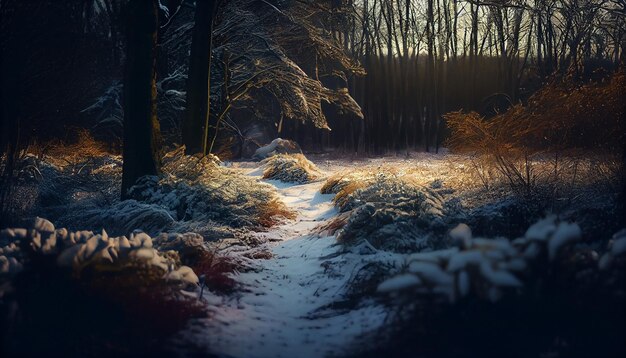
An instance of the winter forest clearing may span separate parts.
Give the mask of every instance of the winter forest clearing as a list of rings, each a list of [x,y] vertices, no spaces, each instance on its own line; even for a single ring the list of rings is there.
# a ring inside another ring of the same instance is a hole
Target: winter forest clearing
[[[624,124],[626,4],[611,0],[343,0],[339,1],[287,0],[0,0],[0,355],[10,357],[202,356],[236,358],[297,357],[623,357],[626,353],[626,131]]]

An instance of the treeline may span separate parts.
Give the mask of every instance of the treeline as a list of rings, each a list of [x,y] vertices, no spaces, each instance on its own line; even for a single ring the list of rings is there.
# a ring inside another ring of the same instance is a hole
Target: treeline
[[[333,132],[308,137],[316,145],[339,147],[358,152],[377,152],[410,148],[436,149],[445,129],[442,115],[453,110],[474,110],[488,116],[526,99],[551,76],[566,74],[578,79],[588,79],[599,68],[614,69],[623,61],[626,42],[626,5],[623,1],[607,0],[346,0],[333,2],[337,21],[335,28],[330,29],[345,51],[361,62],[368,74],[364,77],[352,77],[348,79],[350,91],[364,111],[364,123],[346,123],[330,120]],[[294,133],[297,138],[307,137],[304,133]]]

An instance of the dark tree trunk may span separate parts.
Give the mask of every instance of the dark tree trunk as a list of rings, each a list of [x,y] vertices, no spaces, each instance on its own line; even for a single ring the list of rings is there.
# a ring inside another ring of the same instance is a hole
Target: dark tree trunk
[[[124,86],[124,155],[122,186],[122,199],[127,198],[127,191],[141,176],[158,174],[160,167],[160,128],[156,111],[156,53],[158,26],[158,0],[133,0],[128,3],[127,36],[127,53]]]
[[[621,218],[622,220],[622,225],[626,225],[626,135],[623,135],[622,154],[621,182],[622,186],[619,201],[620,199],[620,205],[622,212]]]
[[[15,20],[16,18],[21,20],[24,15],[29,13],[34,5],[26,5],[15,2],[10,2],[0,5],[0,31],[3,35],[0,39],[0,157],[5,156],[4,165],[0,171],[0,229],[12,224],[14,219],[11,210],[11,196],[13,187],[15,163],[19,149],[19,127],[21,115],[20,110],[20,97],[23,92],[22,86],[23,68],[26,58],[26,53],[23,41],[19,41],[17,34],[22,33],[29,26],[28,22]]]
[[[189,70],[187,84],[187,108],[186,117],[182,125],[182,140],[188,154],[202,153],[206,154],[208,138],[213,138],[216,128],[209,126],[210,98],[210,71],[212,40],[211,31],[216,8],[217,0],[196,0],[195,21],[192,38]]]

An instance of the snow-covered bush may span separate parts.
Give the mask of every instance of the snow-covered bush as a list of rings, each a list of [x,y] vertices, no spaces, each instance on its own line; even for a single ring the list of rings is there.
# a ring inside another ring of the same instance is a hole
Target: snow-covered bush
[[[603,356],[623,349],[622,338],[626,328],[623,321],[626,274],[626,237],[623,231],[616,233],[602,256],[592,249],[595,245],[586,240],[577,224],[558,220],[552,215],[531,225],[523,236],[514,240],[503,238],[488,239],[473,237],[471,229],[462,223],[449,232],[450,248],[405,254],[401,263],[389,268],[386,276],[378,272],[378,285],[356,280],[351,285],[373,287],[381,301],[392,309],[391,324],[382,327],[376,337],[387,337],[383,343],[377,342],[376,347],[362,356],[375,357],[383,351],[392,356],[421,356],[433,351],[444,356],[466,355],[495,356],[516,354],[522,345],[530,357],[546,351],[558,352],[558,356]],[[366,341],[359,341],[358,345],[366,346]],[[453,347],[449,345],[450,340],[456,342]],[[487,341],[480,337],[491,337]]]
[[[0,231],[0,243],[4,245],[0,250],[0,261],[9,263],[7,267],[2,267],[2,274],[17,274],[36,257],[41,256],[53,257],[59,267],[71,268],[73,275],[79,279],[87,270],[92,275],[128,275],[128,281],[137,281],[137,285],[144,285],[149,279],[166,282],[170,285],[180,285],[180,288],[198,286],[199,279],[189,267],[181,266],[176,254],[157,251],[153,246],[153,238],[142,232],[132,233],[130,237],[111,237],[103,230],[101,234],[95,234],[91,231],[81,231],[71,232],[64,228],[56,230],[52,223],[42,218],[36,218],[31,229],[10,228]]]
[[[181,66],[162,78],[157,83],[157,103],[158,115],[164,136],[176,143],[180,137],[180,121],[186,107],[186,95],[185,91],[186,81],[185,67]],[[96,98],[93,104],[81,111],[89,116],[89,120],[93,122],[93,130],[99,138],[114,139],[121,139],[122,135],[124,118],[123,99],[123,84],[119,81],[114,81],[100,97]]]
[[[417,183],[407,176],[401,176],[381,171],[375,174],[369,173],[364,176],[344,176],[332,178],[322,188],[323,193],[336,192],[335,202],[341,212],[350,212],[346,225],[339,231],[337,238],[339,242],[352,245],[365,241],[378,249],[402,252],[412,251],[441,246],[445,243],[440,239],[444,236],[449,209],[442,195],[435,190]]]
[[[263,173],[263,179],[269,179],[278,180],[291,183],[308,183],[319,179],[322,175],[318,168],[302,154],[277,154],[264,161],[265,169]]]
[[[179,330],[193,317],[206,317],[206,309],[197,298],[200,281],[193,269],[180,263],[183,254],[166,245],[159,249],[160,238],[154,238],[137,230],[129,236],[111,237],[104,230],[99,234],[89,231],[70,231],[64,228],[58,229],[48,220],[36,218],[29,228],[12,228],[0,230],[0,317],[18,332],[38,332],[41,326],[54,331],[39,338],[39,342],[56,343],[54,351],[79,350],[89,352],[126,352],[130,349],[143,352],[158,343],[154,341],[166,338]],[[11,350],[19,353],[30,352],[28,348],[11,346]],[[11,331],[8,337],[22,341],[18,334]],[[15,314],[6,315],[8,306]],[[186,237],[194,234],[181,234]]]
[[[141,178],[128,193],[135,199],[143,203],[157,206],[167,210],[175,222],[174,227],[177,231],[188,231],[192,228],[207,238],[211,233],[216,233],[215,226],[223,226],[237,229],[264,226],[270,226],[281,217],[289,217],[290,215],[283,203],[279,200],[271,186],[259,182],[234,170],[219,165],[219,160],[213,156],[197,157],[184,155],[184,148],[181,147],[163,157],[163,175],[158,177],[152,176]]]
[[[602,259],[598,261],[598,254],[575,248],[582,239],[582,234],[579,225],[556,220],[555,216],[550,216],[529,227],[524,236],[511,241],[505,238],[486,239],[473,237],[470,228],[462,223],[449,232],[449,240],[452,246],[448,249],[421,252],[410,254],[406,259],[406,271],[397,277],[392,277],[380,284],[378,292],[392,292],[396,286],[399,290],[410,286],[419,294],[443,295],[453,302],[468,296],[472,296],[491,301],[498,301],[504,292],[515,292],[522,288],[526,282],[531,282],[545,274],[544,269],[562,264],[569,265],[578,260],[591,260],[594,270],[607,269],[612,266],[614,260],[621,260],[626,254],[626,238],[622,232],[615,235]],[[412,275],[418,279],[408,278]]]
[[[59,222],[67,223],[73,227],[79,222],[86,227],[91,228],[103,227],[115,234],[126,234],[138,229],[150,234],[154,234],[165,231],[176,230],[176,221],[172,216],[169,210],[158,205],[139,202],[135,200],[116,201],[108,206],[95,206],[87,205],[81,208],[82,204],[78,203],[72,206],[76,210],[71,210],[65,213],[59,218]]]
[[[106,132],[110,138],[121,138],[122,134],[124,117],[122,104],[123,102],[123,84],[119,81],[115,81],[109,86],[101,96],[97,98],[93,104],[82,110],[82,113],[88,114],[95,124],[94,129],[99,132]]]
[[[223,166],[218,158],[212,155],[201,157],[184,155],[184,146],[164,155],[162,173],[159,177],[143,177],[131,191],[133,199],[120,201],[120,185],[122,173],[122,157],[106,154],[79,158],[59,149],[59,156],[44,155],[40,157],[29,155],[20,161],[18,181],[21,186],[13,193],[17,199],[23,191],[28,191],[26,207],[20,217],[46,216],[59,225],[74,231],[85,228],[92,230],[106,229],[111,235],[128,235],[132,230],[139,229],[153,236],[163,232],[197,232],[207,240],[214,240],[246,236],[246,231],[254,227],[268,227],[292,215],[278,198],[273,187],[241,173]]]

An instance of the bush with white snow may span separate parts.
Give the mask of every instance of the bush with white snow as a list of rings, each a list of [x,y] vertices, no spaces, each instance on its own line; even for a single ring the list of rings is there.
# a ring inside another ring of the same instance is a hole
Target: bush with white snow
[[[312,182],[321,178],[322,174],[315,164],[310,161],[302,154],[277,154],[263,161],[265,168],[263,174],[263,178],[266,179],[278,180],[289,183],[295,183],[302,184]]]

